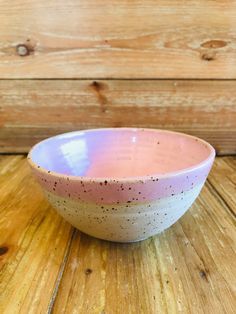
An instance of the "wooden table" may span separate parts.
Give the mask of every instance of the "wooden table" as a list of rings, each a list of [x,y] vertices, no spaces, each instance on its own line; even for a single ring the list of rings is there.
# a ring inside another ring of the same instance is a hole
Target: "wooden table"
[[[118,313],[126,314],[133,313],[137,314],[168,313],[235,313],[236,307],[235,230],[235,220],[236,204],[235,200],[236,166],[236,158],[232,157],[217,158],[208,181],[196,202],[180,221],[168,230],[159,235],[142,242],[133,244],[117,244],[94,239],[76,230],[61,218],[43,197],[41,190],[32,177],[24,155],[1,155],[0,160],[0,287],[0,313],[87,313],[109,314]]]

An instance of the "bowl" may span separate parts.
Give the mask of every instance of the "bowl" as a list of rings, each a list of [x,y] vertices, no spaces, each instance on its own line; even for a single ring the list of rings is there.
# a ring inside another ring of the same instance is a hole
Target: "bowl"
[[[215,150],[210,144],[198,138],[186,134],[163,130],[131,128],[106,128],[72,132],[63,134],[49,138],[35,145],[29,153],[28,160],[33,172],[44,191],[46,197],[60,215],[81,231],[94,237],[117,242],[132,242],[142,240],[161,232],[175,223],[190,207],[200,192],[211,168],[215,157]]]

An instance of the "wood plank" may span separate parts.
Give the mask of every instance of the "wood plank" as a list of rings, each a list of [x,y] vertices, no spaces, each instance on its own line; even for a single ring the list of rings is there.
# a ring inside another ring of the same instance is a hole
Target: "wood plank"
[[[216,159],[214,165],[213,164],[213,169],[209,178],[209,182],[211,183],[213,188],[219,193],[224,201],[228,206],[232,212],[232,213],[236,215],[236,162],[235,164],[236,159],[232,157],[223,157],[225,158],[220,158]]]
[[[0,78],[7,78],[113,78],[236,78],[236,2],[232,0],[226,1],[206,1],[202,0],[180,1],[152,0],[144,1],[140,0],[128,1],[90,0],[70,1],[43,0],[37,1],[14,0],[10,2],[0,1],[0,35],[1,39],[0,48]]]
[[[46,313],[52,294],[67,248],[71,234],[72,228],[50,208],[48,204],[44,199],[41,191],[31,176],[30,172],[25,159],[20,156],[5,156],[0,162],[0,210],[1,214],[0,219],[0,313]]]
[[[162,128],[184,132],[198,136],[210,142],[216,149],[219,154],[236,154],[236,81],[204,81],[192,80],[188,81],[182,80],[110,80],[103,81],[81,80],[0,80],[0,152],[26,152],[35,143],[49,136],[73,130],[101,127],[119,127],[124,126]]]
[[[163,233],[140,243],[128,244],[120,244],[97,240],[77,232],[72,242],[71,248],[63,276],[53,308],[53,313],[94,313],[231,313],[235,312],[236,305],[235,292],[236,272],[233,262],[236,257],[236,243],[235,220],[233,216],[229,214],[227,206],[214,191],[211,184],[207,183],[196,202],[180,221]],[[228,182],[229,178],[222,171],[218,174],[223,182]],[[217,171],[215,167],[213,173]]]
[[[140,243],[128,244],[111,243],[95,239],[76,231],[55,213],[43,197],[41,191],[29,173],[24,156],[0,156],[0,209],[1,213],[0,224],[0,313],[70,313],[151,313],[233,313],[236,306],[235,293],[236,271],[232,262],[235,258],[236,244],[235,218],[232,214],[235,206],[234,189],[235,185],[234,174],[236,163],[236,157],[217,158],[209,179],[198,199],[192,207],[179,222],[163,233]]]

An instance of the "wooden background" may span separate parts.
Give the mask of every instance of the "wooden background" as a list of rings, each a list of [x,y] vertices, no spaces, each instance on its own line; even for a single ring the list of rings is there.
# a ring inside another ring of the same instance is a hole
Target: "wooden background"
[[[236,1],[191,0],[185,1],[155,0],[71,0],[65,1],[57,0],[13,0],[9,2],[0,0],[0,152],[26,152],[36,142],[51,135],[67,131],[85,128],[129,126],[163,128],[181,131],[199,136],[211,142],[221,155],[236,153]]]
[[[57,214],[45,200],[40,189],[32,177],[24,156],[1,155],[1,153],[26,153],[34,143],[52,135],[73,130],[100,127],[113,127],[128,126],[162,128],[180,131],[201,137],[213,144],[219,155],[236,154],[236,0],[23,0],[0,1],[0,218],[0,313],[12,314],[25,313],[100,313],[151,313],[202,313],[235,313],[235,225],[235,157],[217,157],[213,169],[201,194],[190,210],[171,228],[160,235],[136,244],[115,244],[91,238],[76,230]]]

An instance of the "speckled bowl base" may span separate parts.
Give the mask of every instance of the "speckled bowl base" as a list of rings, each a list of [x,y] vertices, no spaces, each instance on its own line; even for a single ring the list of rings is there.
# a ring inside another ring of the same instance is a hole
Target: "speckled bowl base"
[[[187,210],[190,207],[202,188],[203,184],[199,184],[188,191],[168,197],[159,199],[148,203],[116,204],[108,204],[98,205],[91,203],[80,201],[75,201],[69,198],[64,198],[49,192],[44,192],[50,203],[57,209],[58,213],[62,216],[74,226],[83,232],[97,238],[118,242],[134,242],[143,240],[153,235],[161,232],[169,227],[179,219]]]

